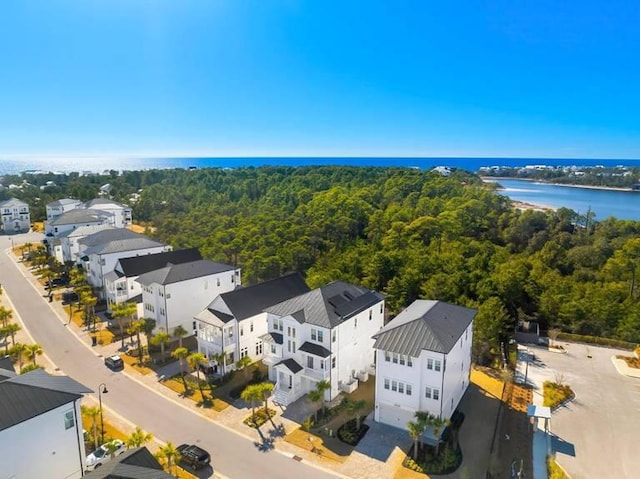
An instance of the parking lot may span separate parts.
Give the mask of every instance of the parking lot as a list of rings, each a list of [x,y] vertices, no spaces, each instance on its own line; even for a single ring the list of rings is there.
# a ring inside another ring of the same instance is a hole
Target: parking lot
[[[603,478],[629,479],[638,477],[640,466],[640,455],[638,451],[640,424],[640,380],[618,374],[611,360],[612,355],[631,355],[631,352],[572,343],[561,343],[568,353],[561,354],[535,347],[528,348],[536,357],[528,366],[528,382],[535,384],[534,394],[542,394],[542,384],[544,380],[556,381],[560,378],[573,389],[576,395],[576,399],[552,413],[551,421],[552,447],[556,452],[556,460],[574,479]]]

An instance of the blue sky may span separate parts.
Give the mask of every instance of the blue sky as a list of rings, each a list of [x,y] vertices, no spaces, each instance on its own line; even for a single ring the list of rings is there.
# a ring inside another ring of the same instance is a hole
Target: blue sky
[[[561,1],[554,0],[432,1],[232,0],[168,1],[134,0],[14,0],[0,3],[0,155],[193,155],[210,156],[349,155],[558,157],[581,158],[640,158],[640,1]]]

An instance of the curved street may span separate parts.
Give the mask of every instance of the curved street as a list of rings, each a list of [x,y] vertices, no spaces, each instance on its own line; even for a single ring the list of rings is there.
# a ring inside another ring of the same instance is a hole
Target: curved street
[[[281,478],[302,477],[306,479],[326,479],[339,476],[296,460],[276,450],[262,451],[251,441],[225,428],[151,389],[121,372],[111,372],[104,366],[103,361],[89,346],[78,339],[54,312],[47,301],[8,254],[12,238],[2,239],[0,259],[0,282],[25,327],[37,343],[41,344],[45,353],[61,371],[97,392],[99,383],[107,383],[109,392],[101,398],[105,406],[162,440],[171,441],[175,444],[185,443],[195,443],[211,452],[213,466],[217,472],[235,479],[259,477]],[[34,234],[12,237],[16,245],[29,241],[39,241]]]

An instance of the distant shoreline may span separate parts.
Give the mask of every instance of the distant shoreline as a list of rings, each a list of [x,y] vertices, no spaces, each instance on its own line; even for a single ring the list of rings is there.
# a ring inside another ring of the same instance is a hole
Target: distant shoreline
[[[611,191],[630,192],[636,192],[630,188],[585,185],[566,184],[562,183],[550,182],[539,179],[523,178],[505,177],[481,176],[482,181],[486,183],[494,183],[499,181],[497,180],[514,180],[545,184],[555,186],[560,186],[574,188]]]

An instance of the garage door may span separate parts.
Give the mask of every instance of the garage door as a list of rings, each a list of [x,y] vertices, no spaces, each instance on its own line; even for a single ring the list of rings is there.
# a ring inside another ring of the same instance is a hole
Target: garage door
[[[414,413],[413,411],[407,410],[388,404],[379,404],[377,407],[377,420],[379,422],[407,430],[407,423],[415,420]]]

